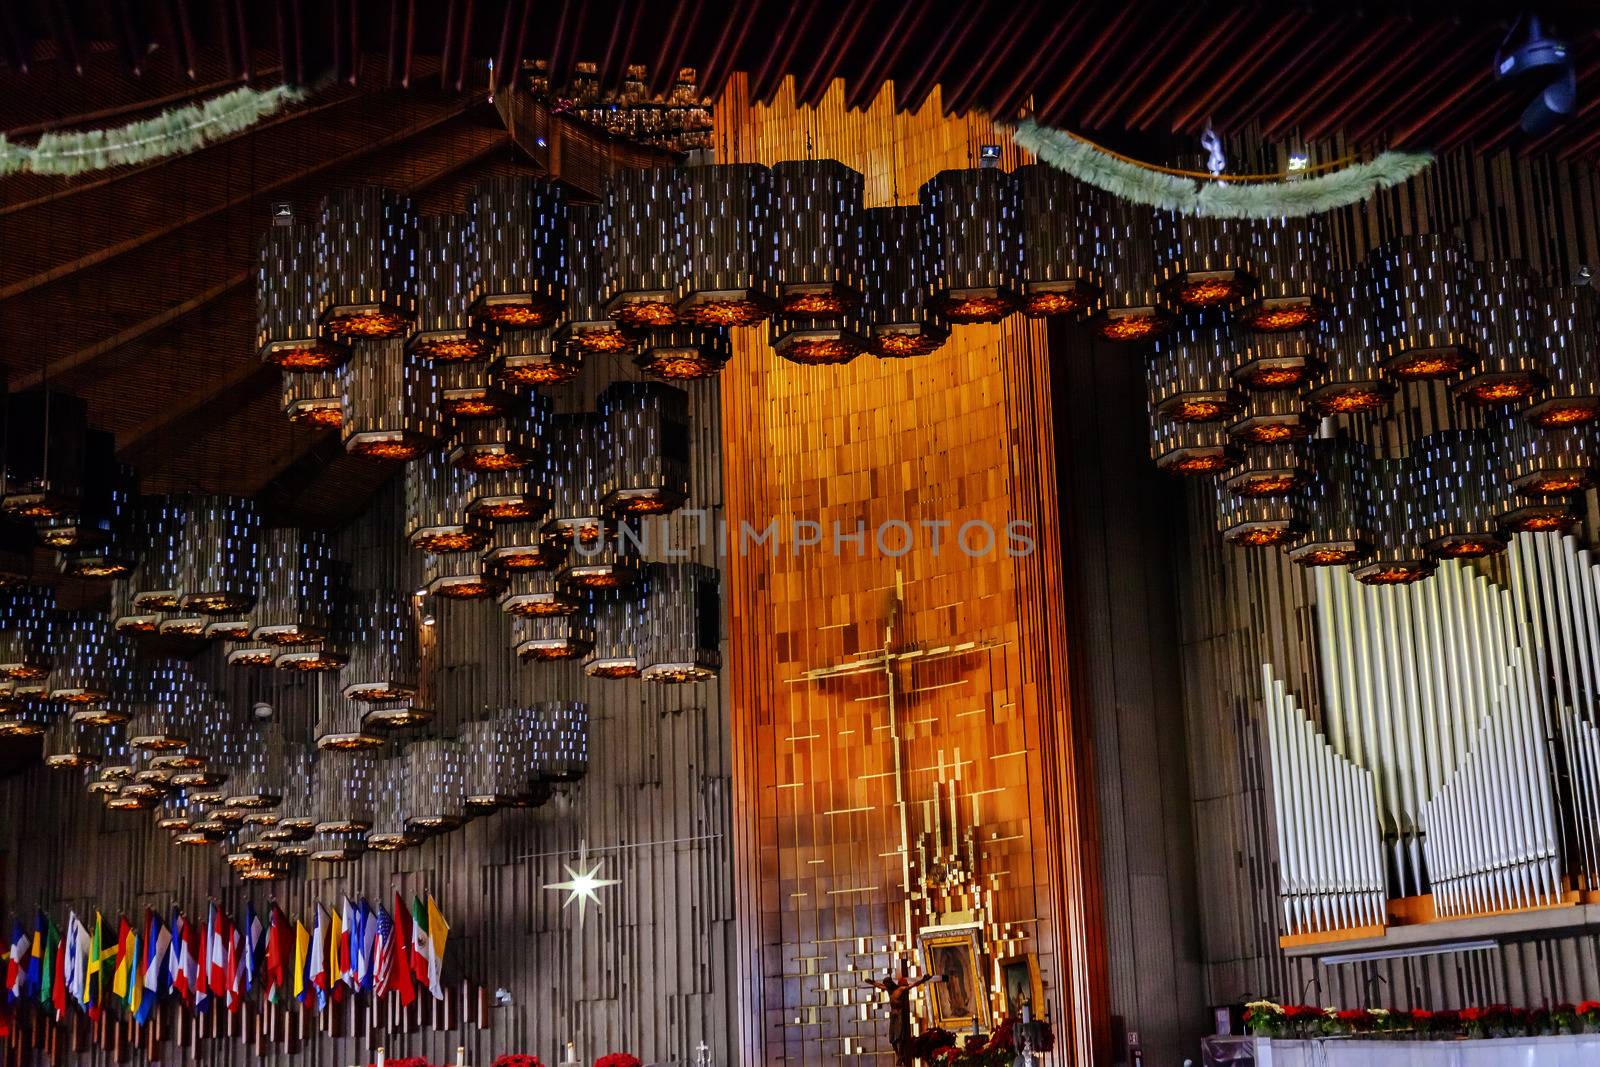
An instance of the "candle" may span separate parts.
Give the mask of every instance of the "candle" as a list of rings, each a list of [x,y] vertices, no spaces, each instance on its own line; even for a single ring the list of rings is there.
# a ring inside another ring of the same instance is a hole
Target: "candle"
[[[376,1052],[376,1067],[385,1067],[385,1061],[386,1059],[384,1047],[379,1046]]]
[[[464,1046],[458,1046],[455,1063],[456,1063],[456,1067],[465,1067],[465,1051]]]

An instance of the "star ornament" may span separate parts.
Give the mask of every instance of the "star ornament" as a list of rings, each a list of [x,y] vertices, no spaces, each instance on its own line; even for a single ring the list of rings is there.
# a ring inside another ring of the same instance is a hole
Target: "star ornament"
[[[587,903],[593,901],[597,908],[602,907],[598,894],[599,889],[619,884],[621,880],[596,877],[604,863],[604,859],[596,859],[589,867],[586,844],[581,844],[576,864],[562,863],[568,877],[568,881],[545,884],[544,889],[567,892],[567,896],[562,905],[563,909],[574,902],[578,903],[579,925],[580,931],[584,924]]]

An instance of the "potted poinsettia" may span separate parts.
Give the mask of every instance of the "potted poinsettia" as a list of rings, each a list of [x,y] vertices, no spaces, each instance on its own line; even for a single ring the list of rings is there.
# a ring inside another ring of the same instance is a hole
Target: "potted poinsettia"
[[[623,1052],[615,1052],[600,1057],[594,1061],[593,1067],[642,1067],[642,1061],[631,1054]]]
[[[1576,1005],[1575,1012],[1576,1019],[1583,1032],[1587,1033],[1600,1032],[1600,1001],[1592,1000],[1586,1000]]]
[[[1281,1036],[1285,1026],[1285,1013],[1283,1008],[1274,1002],[1263,999],[1246,1004],[1244,1012],[1244,1020],[1246,1027],[1250,1033],[1257,1036],[1272,1037]]]
[[[498,1056],[492,1063],[492,1067],[543,1067],[542,1062],[534,1055],[522,1053],[508,1053]]]

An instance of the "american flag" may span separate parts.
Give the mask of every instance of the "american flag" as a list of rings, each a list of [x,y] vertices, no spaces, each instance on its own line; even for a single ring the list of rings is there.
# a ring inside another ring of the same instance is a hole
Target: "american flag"
[[[377,938],[376,958],[374,965],[374,992],[378,997],[388,993],[391,973],[393,968],[393,941],[394,925],[390,915],[385,908],[380,905],[376,910]]]

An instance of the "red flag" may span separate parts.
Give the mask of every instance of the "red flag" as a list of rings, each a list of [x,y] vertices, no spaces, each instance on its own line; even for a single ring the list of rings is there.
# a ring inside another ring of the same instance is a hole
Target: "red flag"
[[[275,903],[270,912],[266,943],[265,965],[267,978],[267,997],[270,1002],[276,1003],[283,990],[286,963],[292,956],[292,949],[286,944],[287,920]]]
[[[51,998],[58,1021],[65,1017],[68,996],[65,979],[65,964],[66,938],[57,943],[52,985]]]
[[[396,892],[395,897],[392,968],[390,987],[398,990],[402,1005],[409,1006],[415,999],[416,995],[411,956],[412,921],[400,895]]]

